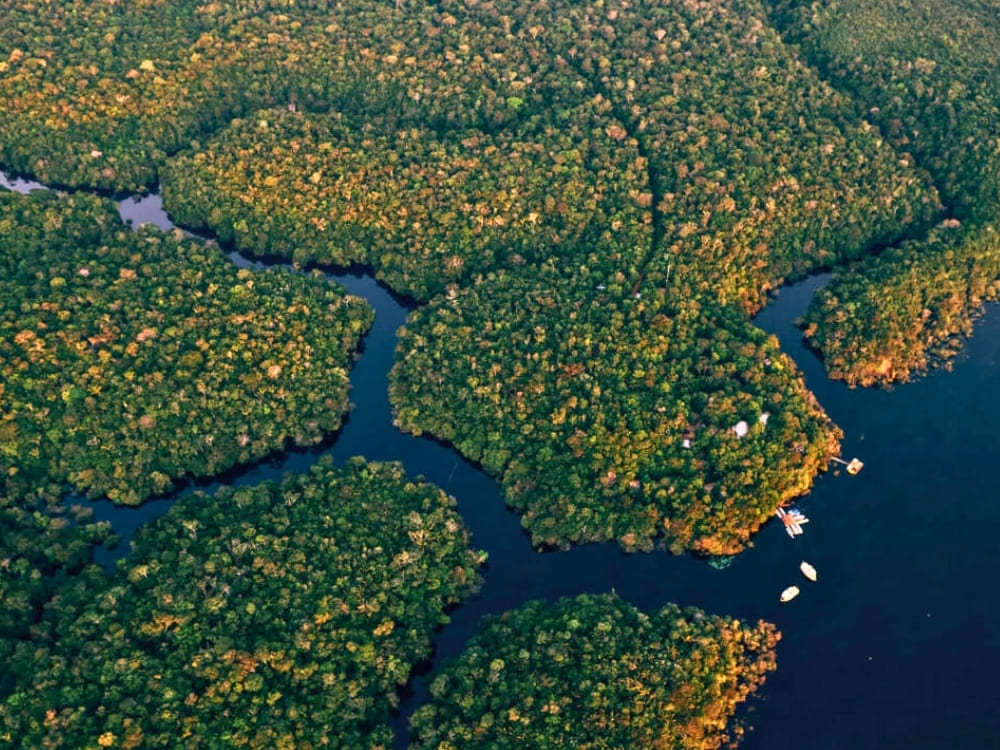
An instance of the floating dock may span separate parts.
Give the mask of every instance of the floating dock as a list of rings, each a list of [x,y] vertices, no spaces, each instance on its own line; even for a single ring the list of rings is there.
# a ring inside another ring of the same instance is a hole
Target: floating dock
[[[809,519],[804,516],[801,512],[795,509],[786,511],[784,508],[778,507],[774,514],[782,521],[786,531],[790,537],[794,537],[803,533],[802,525],[809,522]]]

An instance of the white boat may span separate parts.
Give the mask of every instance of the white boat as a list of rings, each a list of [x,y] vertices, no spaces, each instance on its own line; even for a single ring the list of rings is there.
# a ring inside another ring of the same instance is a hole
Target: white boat
[[[814,582],[817,581],[817,574],[816,570],[812,565],[805,561],[800,564],[800,569],[803,575],[809,580]]]
[[[800,590],[798,587],[793,585],[787,588],[781,593],[780,600],[782,602],[787,602],[793,599],[800,594]]]

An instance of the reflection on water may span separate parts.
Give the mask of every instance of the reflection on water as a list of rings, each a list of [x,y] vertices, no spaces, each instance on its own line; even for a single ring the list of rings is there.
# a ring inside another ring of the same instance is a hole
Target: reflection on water
[[[386,386],[398,329],[409,311],[370,276],[346,274],[329,277],[372,304],[377,317],[351,374],[353,410],[331,444],[316,450],[293,452],[225,476],[227,484],[251,484],[307,468],[321,451],[331,452],[338,464],[353,455],[401,461],[411,476],[423,476],[456,497],[477,546],[490,553],[481,594],[452,613],[452,621],[438,634],[433,665],[461,650],[483,614],[497,614],[531,599],[613,590],[642,609],[653,609],[669,601],[752,620],[768,619],[782,628],[778,665],[754,703],[753,730],[742,743],[743,750],[832,750],[874,748],[991,748],[1000,732],[1000,714],[994,711],[994,676],[1000,669],[1000,603],[987,577],[1000,569],[1000,475],[993,471],[999,453],[993,427],[1000,419],[1000,315],[989,311],[951,373],[939,372],[895,390],[852,390],[825,378],[820,361],[806,348],[794,323],[825,276],[816,276],[780,291],[772,305],[761,312],[755,323],[778,337],[829,414],[845,430],[844,455],[861,457],[866,468],[854,478],[839,470],[820,478],[800,505],[811,520],[803,536],[790,540],[778,523],[767,524],[751,548],[720,571],[699,560],[662,553],[625,555],[614,544],[588,545],[565,552],[535,553],[516,516],[505,508],[496,483],[445,445],[400,433],[393,427]],[[169,507],[169,498],[124,511],[95,502],[98,518],[110,520],[122,535]],[[170,226],[155,195],[121,206],[133,222]],[[406,747],[406,718],[427,696],[427,676],[415,678],[395,724],[399,748]],[[818,569],[819,582],[804,581],[798,567],[806,559]],[[787,605],[777,601],[781,590],[796,583],[803,593]],[[100,551],[105,564],[128,549],[124,543],[118,551]],[[259,268],[234,253],[233,261]]]
[[[164,210],[162,204],[162,200],[158,194],[149,194],[151,195],[129,197],[119,202],[119,213],[124,223],[138,227],[144,224],[151,224],[165,231],[173,229],[174,225]]]
[[[2,171],[0,171],[0,187],[17,192],[25,194],[37,189],[45,190],[47,188],[40,183],[32,180],[16,177],[11,177]]]

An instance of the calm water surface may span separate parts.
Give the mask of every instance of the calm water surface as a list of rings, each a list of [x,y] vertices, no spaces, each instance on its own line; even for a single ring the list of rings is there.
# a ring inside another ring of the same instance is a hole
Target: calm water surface
[[[752,620],[767,618],[782,629],[777,672],[772,674],[748,714],[755,728],[742,744],[743,750],[965,749],[997,747],[1000,725],[994,676],[1000,671],[1000,610],[991,576],[1000,566],[1000,477],[994,469],[1000,458],[1000,315],[991,309],[950,373],[942,371],[894,390],[852,390],[826,379],[819,361],[804,346],[794,322],[825,277],[814,277],[781,291],[755,322],[778,337],[832,418],[845,430],[844,457],[860,456],[866,467],[856,478],[837,471],[822,477],[799,506],[811,520],[803,536],[791,541],[774,522],[760,531],[753,547],[720,572],[695,559],[662,553],[625,555],[614,545],[588,545],[565,552],[535,553],[514,514],[506,510],[495,482],[445,445],[399,433],[392,425],[386,385],[397,332],[409,310],[369,276],[348,274],[330,277],[373,305],[377,318],[351,375],[353,410],[336,440],[320,449],[290,453],[225,477],[227,484],[250,484],[308,468],[320,452],[331,452],[338,464],[354,454],[374,460],[399,460],[412,476],[423,476],[456,497],[476,546],[490,553],[482,593],[452,613],[452,622],[438,633],[432,671],[443,657],[459,653],[482,615],[502,612],[529,599],[614,590],[643,610],[671,602]],[[173,498],[122,511],[105,502],[94,503],[98,518],[110,520],[122,536],[167,510]],[[123,218],[170,227],[156,196],[121,202]],[[414,679],[395,725],[400,749],[406,746],[406,718],[426,697],[426,675]],[[819,570],[819,582],[811,585],[797,570],[804,558]],[[788,605],[777,602],[781,589],[798,584],[803,593]],[[115,550],[99,550],[99,560],[107,565],[126,551],[125,543]],[[255,266],[233,253],[236,263]]]

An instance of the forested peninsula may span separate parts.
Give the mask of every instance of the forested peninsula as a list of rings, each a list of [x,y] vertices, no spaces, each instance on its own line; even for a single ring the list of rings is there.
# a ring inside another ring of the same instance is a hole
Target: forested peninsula
[[[850,96],[860,115],[874,123],[899,153],[911,155],[929,173],[948,210],[935,231],[840,271],[816,299],[806,318],[808,336],[825,357],[830,375],[858,386],[904,381],[932,366],[949,363],[987,300],[996,299],[1000,274],[1000,130],[1000,76],[993,51],[1000,42],[1000,9],[995,2],[953,2],[945,7],[923,0],[890,6],[868,0],[851,0],[824,7],[776,1],[777,21],[832,84]]]
[[[311,746],[388,747],[390,711],[447,611],[474,592],[482,562],[446,495],[389,464],[322,465],[282,483],[188,496],[140,536],[109,578],[88,561],[111,531],[66,499],[70,490],[131,505],[285,449],[333,438],[348,411],[348,370],[373,317],[369,306],[310,270],[361,266],[415,306],[400,336],[389,390],[398,428],[444,440],[495,477],[538,548],[612,540],[626,550],[737,554],[779,506],[803,494],[838,451],[841,435],[782,351],[749,320],[779,285],[831,268],[835,276],[805,318],[805,332],[835,376],[862,385],[899,381],[953,355],[982,302],[996,296],[1000,262],[995,225],[1000,204],[996,0],[956,0],[943,15],[927,0],[890,7],[867,0],[808,5],[781,0],[361,2],[298,0],[113,2],[0,0],[0,167],[61,189],[57,194],[0,195],[0,592],[0,737],[21,747]],[[774,629],[676,609],[644,614],[611,596],[529,604],[493,621],[434,682],[434,700],[413,719],[417,747],[503,746],[528,730],[585,748],[625,742],[718,748],[735,710],[774,666]],[[108,196],[161,187],[166,209],[184,226],[211,231],[223,244],[292,269],[237,270],[214,243],[122,225]],[[567,728],[559,712],[579,698],[605,718]],[[611,721],[596,685],[613,685],[630,723]],[[570,678],[563,672],[567,641],[594,663]],[[540,706],[525,699],[538,681],[549,690]]]
[[[82,492],[133,505],[170,489],[176,478],[212,476],[292,444],[310,446],[337,429],[347,406],[349,357],[373,319],[370,307],[334,285],[280,270],[254,274],[237,268],[215,248],[148,228],[135,233],[123,225],[112,202],[82,194],[61,197],[47,192],[27,196],[0,192],[0,338],[4,407],[0,431],[0,467],[7,492],[15,495],[54,482],[66,482]]]

